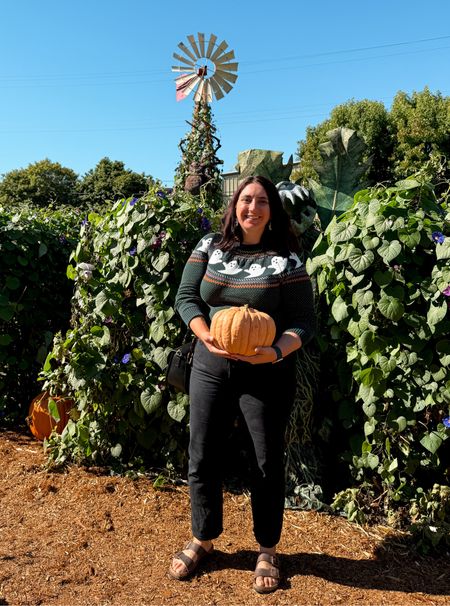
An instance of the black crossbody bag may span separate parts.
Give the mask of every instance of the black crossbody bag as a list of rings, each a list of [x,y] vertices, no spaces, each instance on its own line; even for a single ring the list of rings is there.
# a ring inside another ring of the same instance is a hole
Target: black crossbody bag
[[[167,359],[166,378],[166,383],[178,391],[189,395],[189,386],[194,350],[197,339],[186,341],[187,336],[186,334],[183,344],[170,352]]]

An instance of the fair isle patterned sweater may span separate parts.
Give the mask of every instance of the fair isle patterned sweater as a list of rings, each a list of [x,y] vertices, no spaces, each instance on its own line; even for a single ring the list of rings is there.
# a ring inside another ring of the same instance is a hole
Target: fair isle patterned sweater
[[[208,234],[200,240],[193,251],[184,269],[175,304],[175,308],[187,326],[194,317],[203,316],[209,325],[213,316],[218,310],[231,306],[240,306],[246,304],[260,311],[267,313],[274,319],[277,329],[277,339],[283,331],[289,331],[299,335],[304,345],[314,336],[316,325],[312,289],[309,277],[303,264],[294,252],[286,258],[272,251],[264,251],[260,245],[238,245],[227,251],[220,250],[216,245],[220,238],[220,234]]]

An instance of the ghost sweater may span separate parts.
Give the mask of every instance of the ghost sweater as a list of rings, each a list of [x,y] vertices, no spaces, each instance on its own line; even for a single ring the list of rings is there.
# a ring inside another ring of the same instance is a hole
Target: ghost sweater
[[[316,326],[312,289],[309,277],[303,264],[295,252],[283,257],[277,252],[264,250],[260,244],[254,245],[237,244],[230,250],[221,250],[217,245],[221,234],[208,234],[200,240],[189,257],[183,272],[174,307],[188,327],[194,317],[203,317],[209,326],[214,314],[221,309],[232,306],[240,306],[246,304],[260,311],[267,313],[274,319],[277,330],[277,339],[285,330],[300,335],[303,344],[307,343],[314,335]]]

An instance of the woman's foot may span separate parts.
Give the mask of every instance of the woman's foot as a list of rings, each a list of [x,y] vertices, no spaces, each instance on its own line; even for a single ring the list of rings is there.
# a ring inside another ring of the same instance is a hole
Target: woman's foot
[[[256,568],[254,574],[254,580],[253,589],[259,593],[268,593],[274,591],[278,588],[280,579],[279,570],[279,563],[275,548],[264,548],[260,547],[260,552],[257,561]]]
[[[175,554],[168,572],[170,578],[178,580],[182,580],[188,578],[196,569],[201,560],[212,552],[213,548],[213,545],[211,541],[201,541],[193,537],[193,540],[188,543],[183,550]]]

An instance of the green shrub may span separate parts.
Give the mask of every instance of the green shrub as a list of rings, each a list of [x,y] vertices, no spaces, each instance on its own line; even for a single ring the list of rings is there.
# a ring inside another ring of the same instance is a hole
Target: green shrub
[[[187,194],[168,195],[154,189],[146,197],[118,201],[103,217],[92,212],[82,228],[79,242],[66,273],[76,283],[72,306],[72,326],[65,336],[58,336],[43,368],[45,383],[52,391],[74,396],[77,402],[76,422],[70,421],[61,437],[53,437],[51,443],[51,458],[58,463],[68,460],[102,463],[118,461],[127,463],[138,458],[146,458],[156,465],[182,465],[185,459],[188,397],[183,394],[172,393],[165,387],[163,372],[169,350],[180,341],[184,330],[172,307],[184,265],[194,245],[210,227],[210,220],[199,206],[198,200]]]
[[[79,229],[80,216],[72,209],[64,208],[58,211],[20,205],[13,208],[0,207],[0,413],[3,423],[16,422],[25,418],[28,404],[39,388],[36,378],[49,350],[53,336],[56,332],[68,326],[72,285],[65,275],[65,269]]]
[[[450,365],[450,241],[448,196],[438,201],[431,186],[417,178],[398,182],[395,187],[365,190],[358,193],[350,210],[331,222],[324,235],[319,237],[307,266],[316,279],[323,301],[320,339],[324,355],[323,365],[328,369],[329,389],[335,403],[335,417],[340,420],[347,437],[345,457],[349,464],[358,488],[342,491],[336,498],[335,507],[350,512],[354,520],[379,514],[395,525],[404,525],[414,521],[409,507],[436,484],[446,485],[449,479],[449,449]],[[440,507],[447,507],[442,499]],[[436,525],[440,518],[436,512]]]

